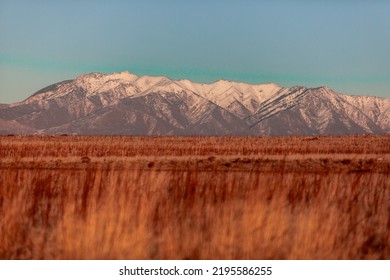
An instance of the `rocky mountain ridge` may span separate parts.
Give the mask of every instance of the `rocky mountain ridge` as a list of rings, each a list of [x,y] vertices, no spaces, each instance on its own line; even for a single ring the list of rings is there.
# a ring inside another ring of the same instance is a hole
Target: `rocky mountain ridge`
[[[64,81],[49,86],[37,92],[22,102],[0,106],[0,134],[66,134],[89,135],[323,135],[382,134],[390,133],[390,99],[366,96],[353,96],[340,94],[327,87],[310,88],[299,86],[288,88],[272,84],[253,85],[244,83],[222,80],[207,84],[197,83],[187,80],[173,80],[167,77],[137,76],[128,72],[110,74],[92,73],[80,76],[73,80]]]

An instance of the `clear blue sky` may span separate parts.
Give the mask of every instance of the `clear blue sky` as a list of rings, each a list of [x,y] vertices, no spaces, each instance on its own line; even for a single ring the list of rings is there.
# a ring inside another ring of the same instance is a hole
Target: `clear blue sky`
[[[390,96],[390,1],[336,0],[321,1],[299,0],[275,0],[271,1],[249,0],[109,0],[74,0],[60,1],[38,0],[0,0],[0,103],[9,103],[23,100],[41,88],[56,82],[74,78],[79,74],[97,71],[107,73],[127,70],[136,74],[165,75],[174,78],[186,78],[200,82],[211,82],[221,78],[252,83],[277,83],[283,86],[303,85],[308,86],[327,85],[339,92],[362,95]]]

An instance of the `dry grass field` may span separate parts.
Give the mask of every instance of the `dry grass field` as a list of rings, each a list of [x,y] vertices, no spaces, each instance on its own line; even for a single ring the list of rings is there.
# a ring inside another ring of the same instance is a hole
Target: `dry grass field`
[[[318,137],[145,137],[1,136],[0,141],[0,259],[390,259],[390,136]]]

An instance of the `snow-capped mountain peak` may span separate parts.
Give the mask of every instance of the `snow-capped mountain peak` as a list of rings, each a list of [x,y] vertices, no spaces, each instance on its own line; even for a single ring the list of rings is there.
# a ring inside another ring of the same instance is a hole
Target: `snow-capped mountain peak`
[[[351,134],[368,133],[390,133],[390,99],[364,96],[352,96],[340,94],[325,86],[314,88],[299,86],[288,88],[271,83],[254,85],[235,81],[219,80],[212,83],[198,83],[188,80],[174,80],[164,76],[138,76],[126,71],[109,74],[95,72],[79,76],[75,79],[57,83],[40,90],[24,101],[0,106],[0,133],[87,134],[165,135],[297,135]]]

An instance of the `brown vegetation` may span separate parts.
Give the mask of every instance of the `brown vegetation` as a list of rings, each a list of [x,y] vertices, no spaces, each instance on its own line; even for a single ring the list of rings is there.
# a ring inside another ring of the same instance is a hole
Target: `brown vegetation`
[[[0,136],[0,259],[390,259],[390,136],[322,137],[146,137]]]

